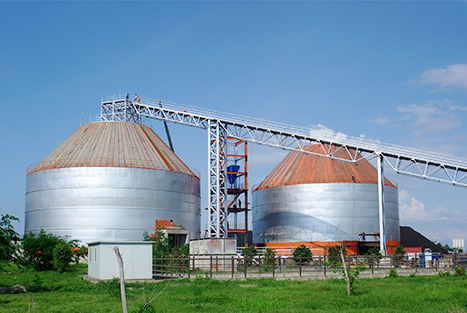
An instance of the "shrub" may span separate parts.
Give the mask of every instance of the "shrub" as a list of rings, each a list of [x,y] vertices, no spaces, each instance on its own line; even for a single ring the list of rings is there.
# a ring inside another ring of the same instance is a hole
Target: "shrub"
[[[257,251],[256,247],[252,246],[249,247],[245,248],[244,248],[242,252],[243,255],[245,259],[247,265],[251,265],[252,263],[252,259],[256,256],[257,252]]]
[[[378,247],[372,247],[374,248],[370,248],[367,253],[364,254],[369,256],[366,259],[367,263],[371,265],[369,266],[373,266],[372,260],[373,262],[373,256],[371,255],[374,255],[374,260],[376,264],[380,264],[379,263],[382,258],[382,255]]]
[[[268,271],[272,269],[275,265],[275,261],[276,251],[272,248],[267,248],[264,253],[263,256],[264,256],[263,261],[263,269],[266,271]]]
[[[154,235],[149,235],[149,233],[144,231],[143,236],[143,240],[146,241],[152,241],[156,243],[153,246],[153,256],[157,257],[158,258],[165,258],[170,256],[172,251],[172,246],[170,245],[168,236],[163,232],[164,227],[158,227],[158,229],[156,230]]]
[[[70,244],[63,240],[59,242],[58,243],[53,250],[53,261],[52,259],[53,268],[56,270],[60,273],[62,273],[69,270],[70,268],[70,264],[72,261],[73,257],[72,248]]]
[[[393,278],[398,277],[398,274],[396,270],[394,269],[390,269],[388,277],[392,277]]]
[[[47,233],[42,229],[36,237],[32,232],[24,235],[21,244],[24,251],[22,256],[21,263],[26,266],[40,271],[45,270],[50,270],[55,269],[55,263],[62,270],[67,267],[63,267],[64,262],[72,262],[72,257],[71,246],[65,238],[48,233]],[[60,245],[60,247],[55,254],[54,249]],[[54,261],[54,255],[59,259]],[[65,252],[66,248],[69,250]]]
[[[463,277],[467,277],[467,271],[465,267],[459,266],[457,267],[456,267],[454,275],[456,276]]]
[[[312,253],[310,249],[304,245],[303,244],[296,248],[295,248],[292,254],[295,262],[297,264],[303,265],[307,264],[311,261],[312,255]]]

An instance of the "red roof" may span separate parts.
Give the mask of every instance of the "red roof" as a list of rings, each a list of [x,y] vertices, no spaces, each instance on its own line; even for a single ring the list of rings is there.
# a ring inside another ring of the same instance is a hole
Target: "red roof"
[[[328,183],[346,183],[369,184],[378,184],[378,176],[376,168],[366,160],[358,162],[358,164],[333,160],[325,157],[321,157],[296,151],[291,151],[283,160],[265,179],[257,188],[257,190],[262,189],[290,185],[305,184]],[[339,150],[338,147],[331,146],[331,151],[337,157],[350,159],[347,152]],[[304,147],[306,151],[322,151],[323,146],[317,144]],[[385,179],[385,185],[396,186],[387,179]],[[355,151],[350,150],[351,155],[355,155]],[[324,145],[324,149],[328,149],[328,145]]]

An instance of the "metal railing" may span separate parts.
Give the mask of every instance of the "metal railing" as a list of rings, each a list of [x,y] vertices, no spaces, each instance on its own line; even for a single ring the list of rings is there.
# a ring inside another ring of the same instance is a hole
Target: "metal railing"
[[[221,279],[272,278],[281,279],[306,277],[313,278],[342,277],[342,262],[340,256],[319,256],[305,257],[277,256],[273,257],[257,256],[248,258],[236,255],[228,256],[197,256],[170,258],[154,258],[154,276],[170,278],[192,278],[200,276]],[[392,255],[385,257],[374,255],[348,255],[344,256],[346,265],[350,268],[358,266],[362,272],[363,276],[374,277],[387,276],[390,270],[395,270],[401,275],[432,273],[443,271],[452,271],[457,265],[457,255],[449,255],[445,256],[439,253],[431,253],[429,257],[425,256]]]
[[[81,167],[114,167],[137,168],[146,169],[161,170],[163,169],[155,169],[157,166],[155,162],[150,159],[140,159],[118,158],[111,158],[113,159],[105,158],[100,159],[96,158],[91,159],[93,160],[73,159],[63,159],[51,161],[45,161],[34,163],[26,167],[26,175],[36,171],[40,171],[50,169],[66,168]],[[197,169],[191,168],[190,169],[193,175],[200,179],[201,179],[201,173]]]

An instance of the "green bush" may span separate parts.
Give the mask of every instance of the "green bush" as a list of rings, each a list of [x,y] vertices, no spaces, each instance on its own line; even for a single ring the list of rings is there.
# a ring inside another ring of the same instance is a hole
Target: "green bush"
[[[266,271],[270,271],[275,265],[275,261],[276,251],[272,248],[267,248],[264,253],[263,256],[263,269]]]
[[[60,273],[62,273],[69,270],[70,268],[70,262],[71,264],[73,258],[73,254],[71,250],[72,248],[70,244],[65,241],[60,241],[55,247],[53,250],[53,258],[52,262],[54,269],[58,271]]]
[[[247,265],[251,265],[252,263],[252,259],[256,256],[257,252],[257,250],[255,246],[249,246],[251,247],[244,248],[242,252],[243,255],[245,259]]]
[[[373,258],[373,254],[374,256],[374,261],[376,264],[380,264],[379,263],[382,258],[382,255],[378,247],[372,247],[374,248],[370,248],[367,253],[364,254],[368,256],[367,258],[366,256],[366,260],[369,265],[370,263],[370,266],[373,266],[373,262],[372,264]]]
[[[310,249],[304,245],[303,244],[296,248],[295,248],[292,254],[295,262],[297,264],[303,265],[307,264],[311,261],[312,255],[312,253]]]
[[[388,277],[392,277],[393,278],[398,277],[398,274],[396,270],[394,269],[390,269]]]
[[[146,241],[152,241],[156,243],[154,244],[153,245],[153,256],[154,256],[158,258],[165,258],[170,257],[172,250],[173,247],[170,245],[168,236],[163,232],[164,228],[165,227],[158,227],[158,228],[153,236],[151,236],[148,232],[144,232],[143,235],[143,240]]]
[[[39,271],[58,269],[61,271],[68,269],[69,267],[64,265],[65,262],[71,263],[73,256],[71,249],[71,246],[67,239],[50,233],[46,233],[42,228],[37,236],[31,232],[24,235],[21,244],[21,246],[24,251],[21,260],[21,264]],[[55,253],[54,248],[59,247]]]
[[[457,266],[459,267],[456,267],[454,275],[460,277],[467,277],[467,272],[466,268],[462,266]]]

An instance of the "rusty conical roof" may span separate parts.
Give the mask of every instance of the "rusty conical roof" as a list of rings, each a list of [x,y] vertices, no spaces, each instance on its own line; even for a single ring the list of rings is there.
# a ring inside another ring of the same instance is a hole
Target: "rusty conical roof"
[[[191,175],[195,175],[154,132],[151,128],[140,124],[121,122],[94,122],[82,126],[68,138],[46,158],[36,166],[32,168],[30,172],[50,169],[72,167],[120,167],[153,169],[180,172]]]
[[[289,185],[325,183],[346,183],[369,184],[378,184],[378,176],[376,168],[367,161],[359,162],[359,164],[331,160],[331,159],[308,154],[296,151],[291,151],[283,160],[263,181],[256,190]],[[334,155],[341,158],[350,159],[346,151],[338,150],[336,146],[331,146],[331,150]],[[317,144],[304,147],[306,151],[324,151],[321,149],[329,149],[329,145],[319,145]],[[394,186],[389,180],[385,178],[385,185]],[[355,150],[349,152],[355,155]]]

